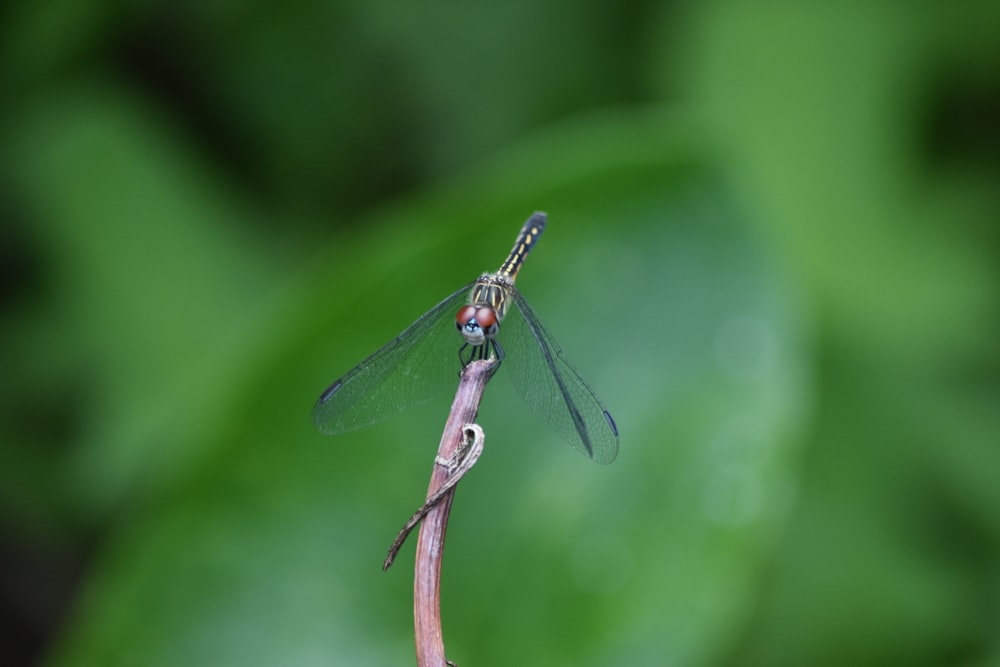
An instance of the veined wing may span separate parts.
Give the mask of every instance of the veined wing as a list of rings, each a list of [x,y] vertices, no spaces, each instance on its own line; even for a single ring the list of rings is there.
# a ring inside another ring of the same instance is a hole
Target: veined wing
[[[510,310],[501,327],[498,338],[506,352],[501,368],[506,368],[520,394],[569,444],[598,463],[611,463],[617,457],[619,444],[618,430],[610,414],[591,388],[564,356],[562,350],[551,335],[545,330],[524,298],[516,289],[511,289],[516,308]]]
[[[425,402],[446,388],[457,384],[461,366],[457,353],[463,341],[454,324],[454,314],[471,290],[471,284],[458,290],[433,307],[400,334],[335,382],[321,394],[311,413],[318,429],[327,434],[336,434],[370,425],[415,405]]]

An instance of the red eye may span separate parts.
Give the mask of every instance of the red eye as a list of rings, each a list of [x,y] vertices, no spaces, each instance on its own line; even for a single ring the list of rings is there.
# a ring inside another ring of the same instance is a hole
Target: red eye
[[[456,315],[456,324],[459,329],[461,329],[471,320],[476,316],[476,309],[473,305],[468,305],[459,310]]]
[[[491,307],[481,307],[475,311],[475,318],[482,329],[488,330],[494,326],[497,322],[496,313]]]

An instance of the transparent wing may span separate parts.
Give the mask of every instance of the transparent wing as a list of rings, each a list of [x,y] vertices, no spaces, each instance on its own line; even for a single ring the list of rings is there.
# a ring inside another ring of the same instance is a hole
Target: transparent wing
[[[564,356],[562,351],[552,336],[545,330],[524,298],[517,290],[513,288],[512,293],[516,309],[511,309],[501,325],[498,340],[506,352],[501,367],[506,369],[522,397],[572,446],[598,463],[611,463],[617,456],[619,444],[618,430],[610,414],[590,387]]]
[[[400,334],[326,389],[315,404],[312,414],[315,424],[324,433],[335,434],[367,426],[430,399],[447,387],[457,385],[460,368],[458,353],[463,341],[454,324],[454,314],[471,290],[471,284],[453,293],[431,309]]]

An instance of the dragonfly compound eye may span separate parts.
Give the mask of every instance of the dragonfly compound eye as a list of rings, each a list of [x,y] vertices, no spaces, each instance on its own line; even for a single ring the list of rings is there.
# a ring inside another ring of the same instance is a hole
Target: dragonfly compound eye
[[[475,312],[475,318],[481,328],[487,337],[491,337],[496,334],[498,327],[497,315],[492,307],[480,307]]]
[[[487,339],[495,336],[499,327],[498,317],[493,307],[480,305],[479,306],[469,305],[460,309],[456,315],[456,326],[468,344],[476,346],[483,345]]]
[[[456,326],[459,331],[462,331],[470,321],[474,320],[476,315],[476,306],[468,305],[459,310],[456,315]]]

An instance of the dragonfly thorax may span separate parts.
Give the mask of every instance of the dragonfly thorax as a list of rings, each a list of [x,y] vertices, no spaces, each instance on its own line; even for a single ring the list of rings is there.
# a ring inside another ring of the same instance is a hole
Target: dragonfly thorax
[[[494,338],[499,329],[499,322],[496,311],[489,305],[479,304],[481,305],[468,305],[461,308],[456,315],[456,327],[468,344],[475,346],[483,345],[489,339]]]

